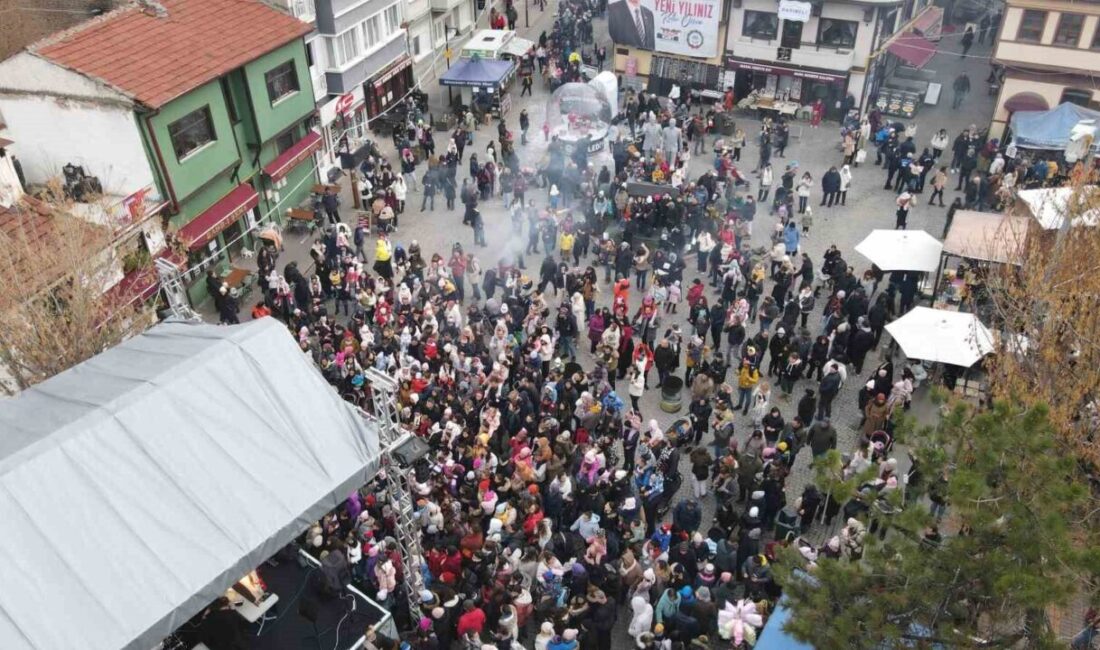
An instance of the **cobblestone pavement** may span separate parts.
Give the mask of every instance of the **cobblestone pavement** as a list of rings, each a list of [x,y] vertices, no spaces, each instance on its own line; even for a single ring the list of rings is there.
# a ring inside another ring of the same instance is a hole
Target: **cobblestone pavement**
[[[817,196],[813,196],[814,222],[810,235],[801,241],[818,269],[825,249],[835,243],[858,274],[871,265],[852,249],[873,228],[894,228],[894,193],[882,189],[885,171],[869,163],[852,169],[854,177],[845,207],[817,208]],[[988,59],[958,57],[958,39],[946,35],[935,58],[928,65],[945,90],[938,106],[923,107],[916,118],[918,153],[937,129],[946,128],[952,137],[971,124],[987,126],[994,99],[984,93]],[[474,247],[472,231],[461,224],[461,208],[447,211],[441,196],[431,211],[419,211],[421,194],[411,191],[394,240],[406,246],[415,239],[427,256],[434,252],[448,253],[455,242],[476,253],[486,269],[507,250],[526,244],[525,236],[518,241],[512,237],[510,219],[500,197],[482,203],[488,247]],[[821,173],[842,161],[837,124],[828,122],[815,129],[805,122],[795,122],[786,157],[773,159],[775,169],[792,160],[814,175],[816,195]],[[518,139],[518,115],[521,108],[529,110],[533,135],[528,145],[516,145],[522,166],[537,165],[546,153],[546,144],[540,132],[550,93],[537,82],[533,96],[518,98],[518,85],[513,93],[514,105],[506,120]],[[852,374],[834,404],[833,422],[838,432],[838,447],[843,453],[852,449],[857,438],[858,411],[856,393],[865,378]],[[940,239],[946,210],[918,201],[908,220],[909,229],[923,229]],[[659,390],[651,387],[640,401],[644,418],[656,418],[663,429],[686,414],[686,406],[678,415],[661,412]],[[788,500],[794,501],[810,478],[808,450],[798,458],[787,484]],[[974,89],[961,110],[950,110],[952,80],[963,70],[970,76]],[[738,114],[737,121],[751,141],[741,157],[749,170],[758,156],[753,140],[760,123],[750,115]],[[557,2],[549,2],[545,12],[532,11],[532,27],[518,31],[534,40],[542,30],[549,32]],[[289,236],[279,266],[295,258],[308,264],[309,237]],[[915,397],[913,412],[922,423],[934,422],[937,414],[927,399],[927,389],[921,388]],[[754,225],[753,246],[765,246],[774,221],[762,209]],[[496,133],[495,124],[481,127],[467,151],[482,153]],[[630,610],[624,607],[612,647],[616,650],[633,646],[625,632]],[[691,178],[697,177],[713,161],[709,153],[691,160]],[[736,431],[737,441],[743,441],[751,431],[751,418],[738,416]],[[434,106],[446,99],[446,90],[433,85],[425,88]],[[708,526],[716,506],[713,495],[704,498],[704,531]],[[864,371],[876,367],[888,336],[881,347],[867,356]],[[793,416],[797,399],[776,402],[787,419]],[[601,283],[597,304],[610,305],[611,287]],[[541,256],[526,257],[528,272],[537,277]],[[378,145],[391,160],[398,159],[389,140],[379,139]],[[683,308],[680,314],[664,321],[663,328],[679,321],[689,332]],[[582,344],[578,361],[589,369],[593,358]],[[835,532],[818,528],[809,537],[819,543]],[[607,39],[606,21],[598,20],[594,31],[599,38]],[[975,45],[972,56],[989,57],[990,46]],[[683,280],[686,288],[697,275],[691,262]],[[641,291],[631,291],[631,312],[640,305]],[[527,193],[544,206],[548,200],[536,190]],[[955,195],[953,177],[944,203],[950,204]],[[907,464],[902,448],[894,450],[903,470]],[[344,206],[351,206],[348,184],[344,182]],[[794,395],[815,384],[802,379]],[[684,485],[675,500],[690,496],[689,485]],[[689,464],[684,453],[681,470],[688,477]],[[437,133],[437,147],[445,146],[446,135]],[[343,209],[344,220],[354,221],[350,209]],[[626,382],[619,382],[619,393],[626,395]],[[556,306],[558,299],[550,295],[547,301]],[[463,164],[458,177],[467,175]],[[816,313],[810,328],[820,318]],[[873,151],[867,161],[873,163]]]

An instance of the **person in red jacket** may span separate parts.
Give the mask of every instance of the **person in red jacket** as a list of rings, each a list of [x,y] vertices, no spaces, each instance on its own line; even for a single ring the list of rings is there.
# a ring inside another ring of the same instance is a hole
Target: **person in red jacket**
[[[463,614],[459,616],[458,620],[456,633],[459,638],[464,637],[467,633],[473,632],[480,637],[486,620],[486,615],[481,609],[476,607],[473,601],[468,600],[463,603]]]

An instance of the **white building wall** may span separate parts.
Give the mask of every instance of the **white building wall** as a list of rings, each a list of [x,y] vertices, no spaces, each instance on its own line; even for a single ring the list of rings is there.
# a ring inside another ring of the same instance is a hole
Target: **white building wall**
[[[11,148],[20,160],[28,184],[44,183],[61,175],[63,166],[68,163],[83,166],[86,173],[99,178],[105,193],[117,197],[125,197],[143,188],[151,188],[151,199],[160,199],[132,108],[124,97],[81,76],[26,53],[22,53],[0,64],[0,116],[15,143]]]
[[[753,39],[742,34],[745,11],[756,11],[775,14],[777,10],[777,3],[772,0],[744,0],[741,8],[732,8],[730,14],[730,28],[727,35],[727,50],[734,56],[775,62],[779,65],[793,65],[848,72],[851,67],[862,67],[866,62],[873,40],[874,22],[863,22],[866,6],[839,2],[826,2],[821,8],[821,17],[811,16],[803,26],[802,41],[807,44],[792,51],[792,60],[788,62],[775,61],[783,24],[774,40]],[[855,46],[850,49],[838,49],[830,47],[815,47],[812,43],[816,42],[821,18],[829,18],[854,22],[858,24]]]

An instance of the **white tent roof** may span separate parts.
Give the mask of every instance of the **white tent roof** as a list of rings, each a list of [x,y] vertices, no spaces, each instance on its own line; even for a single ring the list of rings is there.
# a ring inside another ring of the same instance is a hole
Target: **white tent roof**
[[[1061,228],[1066,214],[1071,213],[1070,201],[1075,193],[1080,194],[1077,198],[1080,206],[1071,222],[1071,226],[1096,226],[1100,221],[1100,208],[1096,208],[1097,186],[1086,186],[1079,189],[1072,187],[1043,188],[1020,190],[1017,194],[1018,198],[1025,203],[1031,214],[1044,230],[1055,230]]]
[[[928,233],[922,230],[874,230],[854,249],[884,271],[910,271],[935,272],[939,266],[943,245]]]
[[[934,309],[918,305],[901,317],[886,325],[886,329],[909,358],[951,364],[968,368],[994,349],[992,333],[971,313]]]
[[[0,646],[6,650],[80,648],[88,650],[149,649],[284,545],[376,472],[379,455],[378,432],[329,386],[278,320],[267,318],[234,327],[165,323],[10,399],[0,401],[0,604]]]

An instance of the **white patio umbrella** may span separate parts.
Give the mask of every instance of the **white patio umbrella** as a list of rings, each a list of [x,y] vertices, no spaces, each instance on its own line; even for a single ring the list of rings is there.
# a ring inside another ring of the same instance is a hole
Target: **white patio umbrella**
[[[994,350],[992,333],[978,319],[974,314],[920,307],[915,307],[903,316],[886,325],[886,329],[909,358],[969,367]]]
[[[912,271],[935,272],[939,265],[943,244],[923,230],[874,230],[854,249],[884,271]]]

